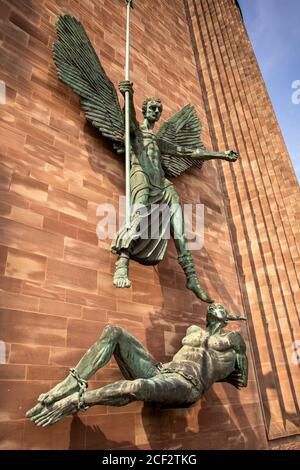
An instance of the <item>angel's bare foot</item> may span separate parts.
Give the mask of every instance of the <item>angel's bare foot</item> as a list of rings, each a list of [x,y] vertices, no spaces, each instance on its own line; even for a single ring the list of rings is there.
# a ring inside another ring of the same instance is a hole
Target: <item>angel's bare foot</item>
[[[130,288],[131,286],[131,282],[128,276],[129,260],[129,256],[126,254],[121,254],[116,263],[114,278],[113,282],[116,288]]]
[[[193,278],[188,279],[187,284],[187,288],[193,291],[198,298],[204,302],[205,302],[210,304],[214,302],[206,291],[203,290],[197,278],[195,277],[191,277]]]
[[[39,395],[38,401],[40,404],[48,406],[57,401],[79,390],[78,383],[71,374],[69,376],[46,393]]]
[[[31,421],[38,426],[46,427],[47,426],[55,423],[63,418],[73,414],[78,411],[78,393],[75,393],[66,397],[61,400],[57,401],[51,405],[45,406],[39,405],[42,407],[34,412],[31,417]]]
[[[114,282],[113,282],[116,288],[129,288],[131,287],[131,283],[130,279],[126,276],[122,276],[116,275],[114,277]]]

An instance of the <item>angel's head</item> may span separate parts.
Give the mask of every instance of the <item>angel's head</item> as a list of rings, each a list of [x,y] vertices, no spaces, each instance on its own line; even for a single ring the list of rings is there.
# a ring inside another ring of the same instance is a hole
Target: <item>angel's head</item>
[[[142,106],[142,111],[144,118],[148,120],[149,122],[153,124],[159,120],[161,116],[163,110],[163,106],[161,100],[157,98],[152,97],[145,100]]]

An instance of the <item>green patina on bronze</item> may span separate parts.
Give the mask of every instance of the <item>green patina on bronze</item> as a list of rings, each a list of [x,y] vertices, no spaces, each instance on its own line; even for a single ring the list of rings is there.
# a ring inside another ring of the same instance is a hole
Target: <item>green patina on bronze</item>
[[[247,320],[243,317],[231,316],[221,304],[213,304],[208,307],[207,316],[207,330],[195,325],[188,328],[180,349],[174,356],[171,362],[164,364],[157,363],[139,341],[123,329],[117,326],[109,325],[104,329],[100,338],[85,354],[75,368],[70,370],[68,377],[48,392],[40,396],[37,405],[27,412],[26,416],[39,426],[48,426],[67,416],[95,405],[123,406],[135,401],[154,402],[171,408],[189,407],[202,398],[203,394],[216,382],[226,382],[240,389],[247,386],[248,374],[248,364],[245,342],[240,334],[232,331],[225,333],[223,330],[230,320]],[[92,391],[87,391],[87,382],[96,372],[107,364],[114,356],[125,379]]]
[[[183,215],[179,197],[174,186],[167,177],[176,177],[194,167],[200,168],[205,160],[218,159],[234,162],[239,158],[235,151],[213,152],[206,150],[201,140],[201,124],[193,106],[187,105],[162,124],[156,135],[153,130],[161,116],[163,108],[161,101],[156,98],[151,98],[145,101],[143,107],[144,120],[142,124],[137,121],[133,97],[133,85],[128,81],[122,81],[119,86],[120,92],[125,96],[130,96],[131,157],[130,186],[131,204],[133,208],[130,219],[130,226],[122,228],[113,241],[111,250],[118,255],[113,284],[118,288],[129,288],[131,284],[128,273],[130,258],[144,265],[157,265],[164,257],[167,245],[166,233],[170,232],[174,240],[178,255],[178,260],[187,278],[187,288],[191,289],[202,302],[213,303],[212,299],[202,288],[197,277],[192,256],[188,249],[184,231]],[[124,117],[114,86],[106,74],[82,25],[73,17],[66,15],[58,18],[57,23],[58,40],[54,45],[54,58],[59,78],[81,97],[81,103],[88,121],[99,130],[102,135],[111,140],[117,153],[124,154],[124,136],[125,132]],[[142,224],[148,231],[152,220],[157,220],[161,207],[169,207],[168,215],[159,227],[159,236],[146,239],[141,230]]]

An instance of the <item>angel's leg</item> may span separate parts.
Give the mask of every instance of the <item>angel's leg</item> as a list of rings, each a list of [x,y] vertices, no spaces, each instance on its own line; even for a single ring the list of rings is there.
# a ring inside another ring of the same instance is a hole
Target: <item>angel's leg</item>
[[[180,264],[183,269],[186,276],[187,281],[186,285],[188,289],[192,290],[198,298],[204,302],[209,303],[213,303],[213,301],[208,294],[201,286],[197,276],[192,256],[190,252],[187,247],[187,241],[184,232],[184,223],[182,209],[178,199],[175,196],[174,201],[175,202],[172,206],[171,221],[171,234],[174,240],[175,245],[178,255],[178,259]]]
[[[130,256],[127,250],[122,250],[115,264],[115,270],[113,283],[116,288],[130,288],[131,286],[131,282],[129,278],[129,264]]]
[[[115,270],[113,284],[118,288],[131,288],[131,282],[129,278],[129,269],[130,253],[138,238],[138,234],[141,218],[139,209],[136,209],[131,218],[131,225],[129,229],[123,228],[120,230],[112,244],[112,251],[119,254],[118,258],[115,265]],[[131,177],[132,206],[137,208],[148,204],[149,196],[149,185],[145,175],[142,171],[134,171]]]
[[[103,331],[101,336],[97,342],[87,351],[77,365],[75,369],[80,378],[86,381],[95,374],[96,371],[105,366],[114,355],[122,373],[126,379],[146,378],[153,377],[158,371],[155,362],[147,351],[139,341],[124,330],[118,326],[108,325]],[[77,381],[70,373],[66,378],[47,393],[41,395],[38,400],[41,406],[49,405],[79,390]],[[29,417],[37,411],[36,407],[28,412]]]

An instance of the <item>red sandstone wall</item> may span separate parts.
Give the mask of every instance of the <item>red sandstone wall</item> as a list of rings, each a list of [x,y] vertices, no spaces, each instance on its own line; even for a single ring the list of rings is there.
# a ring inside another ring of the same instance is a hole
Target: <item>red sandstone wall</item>
[[[299,248],[300,235],[299,216],[299,186],[254,54],[238,9],[234,0],[187,0],[185,4],[188,12],[195,56],[198,60],[198,66],[214,147],[228,146],[238,148],[242,160],[233,169],[223,164],[218,165],[224,191],[228,196],[228,217],[236,263],[240,274],[241,284],[246,283],[243,294],[245,308],[251,321],[251,341],[254,349],[256,370],[267,432],[270,439],[299,434],[300,422],[299,406],[300,388],[299,366],[293,359],[293,343],[300,339],[299,326],[299,269],[300,265]]]
[[[33,406],[38,395],[62,379],[89,346],[96,340],[105,324],[117,323],[137,336],[159,360],[168,359],[177,348],[188,324],[204,322],[205,307],[186,291],[183,275],[177,263],[174,247],[171,242],[166,259],[157,270],[132,264],[133,289],[124,291],[115,290],[112,285],[113,258],[109,250],[109,243],[99,242],[95,234],[97,205],[106,202],[117,205],[119,195],[124,193],[124,165],[122,159],[114,155],[110,146],[86,123],[77,99],[64,85],[58,82],[52,60],[51,45],[55,38],[54,27],[56,14],[71,13],[82,20],[110,76],[116,84],[123,78],[125,9],[121,0],[0,0],[1,78],[7,84],[7,104],[0,107],[1,171],[0,187],[1,299],[0,340],[6,344],[6,363],[0,366],[0,447],[6,449],[195,448],[266,448],[265,432],[250,350],[250,378],[248,390],[239,392],[229,385],[216,384],[202,402],[188,410],[163,410],[151,405],[135,404],[122,408],[96,407],[47,429],[37,428],[24,418],[25,411]],[[211,147],[204,105],[199,92],[199,84],[183,2],[179,0],[150,1],[136,2],[133,18],[133,79],[136,90],[136,102],[140,104],[146,96],[158,94],[165,103],[165,118],[188,102],[195,104],[204,125],[204,142]],[[195,170],[175,183],[184,202],[205,204],[205,249],[195,254],[198,273],[208,291],[234,311],[243,310],[235,263],[217,165],[208,162],[201,172]],[[98,387],[122,377],[113,363],[95,376],[89,386]],[[243,334],[247,341],[247,328],[243,327]],[[235,192],[229,187],[229,198]],[[235,175],[236,167],[228,171]]]

